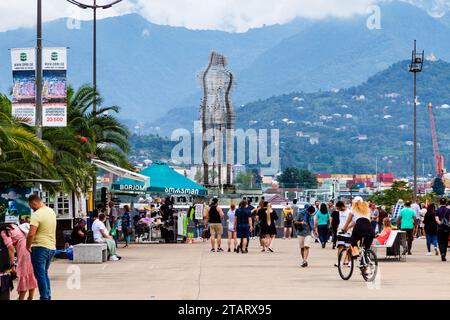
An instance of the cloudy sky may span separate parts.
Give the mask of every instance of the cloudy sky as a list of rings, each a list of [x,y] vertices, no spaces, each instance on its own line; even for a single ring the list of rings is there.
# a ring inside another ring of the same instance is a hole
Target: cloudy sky
[[[298,16],[319,19],[329,16],[345,18],[358,14],[364,14],[372,3],[381,0],[123,0],[123,2],[112,9],[98,12],[100,17],[115,16],[135,12],[141,15],[153,23],[187,27],[193,29],[216,29],[220,30],[242,32],[254,27],[288,22]],[[32,27],[35,23],[35,12],[36,0],[0,0],[0,32],[21,27]],[[44,6],[44,20],[48,21],[63,17],[75,17],[83,20],[90,19],[91,13],[87,10],[81,10],[63,0],[43,0]],[[402,0],[404,1],[413,2],[428,9],[432,8],[438,12],[449,8],[450,0]],[[99,4],[104,4],[113,0],[97,0]],[[79,0],[91,4],[93,0]]]

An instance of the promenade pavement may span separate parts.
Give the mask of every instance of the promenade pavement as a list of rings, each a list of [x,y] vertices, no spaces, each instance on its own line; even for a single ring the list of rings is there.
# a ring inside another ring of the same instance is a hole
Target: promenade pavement
[[[210,242],[187,244],[136,244],[124,249],[120,246],[118,252],[124,258],[117,262],[109,262],[99,265],[76,265],[67,260],[58,260],[51,265],[50,272],[52,287],[52,298],[65,300],[80,299],[108,300],[113,299],[206,299],[223,300],[236,299],[240,300],[251,299],[438,299],[448,299],[450,295],[450,262],[441,262],[438,256],[426,256],[425,239],[414,240],[413,255],[407,257],[407,262],[381,261],[378,280],[371,284],[366,284],[357,270],[349,281],[344,281],[339,277],[337,268],[333,266],[336,261],[336,250],[332,250],[330,244],[323,250],[317,242],[312,246],[308,268],[299,268],[300,262],[297,239],[286,240],[276,239],[274,243],[275,253],[261,253],[256,239],[252,241],[249,254],[237,254],[232,252],[210,253]],[[384,257],[384,250],[381,250],[378,257]],[[14,292],[13,299],[18,295]]]

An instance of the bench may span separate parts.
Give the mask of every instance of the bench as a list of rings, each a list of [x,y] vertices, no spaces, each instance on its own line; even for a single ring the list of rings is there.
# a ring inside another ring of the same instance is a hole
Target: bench
[[[372,249],[377,253],[377,249],[386,249],[386,259],[393,257],[399,261],[406,261],[406,251],[407,245],[406,236],[406,232],[398,230],[392,230],[388,239],[384,245],[372,245]]]
[[[107,261],[108,257],[107,250],[107,245],[104,243],[94,243],[92,244],[80,244],[73,246],[73,263],[86,264],[100,264]]]

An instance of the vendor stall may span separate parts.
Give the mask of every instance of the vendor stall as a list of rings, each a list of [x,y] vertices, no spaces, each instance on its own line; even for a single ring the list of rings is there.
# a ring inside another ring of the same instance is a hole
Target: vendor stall
[[[172,169],[165,163],[161,161],[155,161],[152,165],[139,172],[141,173],[139,174],[150,177],[151,185],[150,187],[146,187],[144,183],[128,179],[123,179],[118,181],[112,185],[112,190],[129,192],[144,193],[153,193],[169,195],[203,196],[207,196],[207,189]]]

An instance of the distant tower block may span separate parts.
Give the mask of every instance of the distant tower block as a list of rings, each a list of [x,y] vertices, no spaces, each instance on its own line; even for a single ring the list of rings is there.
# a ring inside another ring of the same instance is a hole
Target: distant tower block
[[[218,171],[217,180],[218,185],[222,185],[223,149],[223,136],[226,135],[226,184],[231,184],[233,158],[232,141],[233,137],[231,134],[234,124],[234,112],[230,96],[230,93],[234,84],[234,76],[226,67],[226,60],[223,55],[213,51],[210,55],[208,67],[198,76],[203,90],[203,98],[201,102],[200,114],[202,125],[202,156],[208,147],[208,139],[205,133],[209,130],[214,130],[215,133],[221,132],[214,135],[214,152],[211,156],[212,160],[203,158],[203,184],[210,185],[209,170],[212,164],[213,180],[210,182],[214,183],[215,172],[216,166]]]

